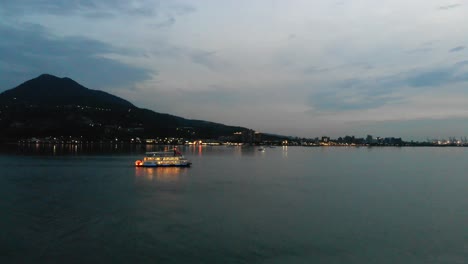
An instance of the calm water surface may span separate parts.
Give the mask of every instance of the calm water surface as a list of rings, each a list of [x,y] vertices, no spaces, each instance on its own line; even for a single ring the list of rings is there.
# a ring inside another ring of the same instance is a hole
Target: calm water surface
[[[0,263],[311,263],[468,263],[468,148],[325,148],[279,147],[260,152],[253,148],[225,147],[188,147],[181,150],[194,162],[192,168],[133,168],[132,163],[141,157],[146,149],[118,146],[104,150],[79,147],[18,148],[14,146],[0,152]]]

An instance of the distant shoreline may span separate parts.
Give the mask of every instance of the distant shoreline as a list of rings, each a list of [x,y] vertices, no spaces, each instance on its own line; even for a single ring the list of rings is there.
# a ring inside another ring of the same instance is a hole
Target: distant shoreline
[[[420,143],[411,143],[399,145],[337,145],[305,145],[295,144],[285,145],[263,144],[222,144],[224,143],[216,144],[169,144],[147,143],[114,142],[110,141],[94,142],[78,142],[74,143],[68,142],[63,143],[61,142],[18,142],[8,141],[6,142],[0,142],[0,146],[70,146],[91,146],[108,145],[141,146],[199,146],[222,147],[230,146],[243,147],[257,147],[264,146],[287,147],[307,147],[338,148],[365,148],[398,147],[444,147],[442,148],[450,147],[454,147],[458,148],[463,147],[468,147],[468,145],[442,144]]]

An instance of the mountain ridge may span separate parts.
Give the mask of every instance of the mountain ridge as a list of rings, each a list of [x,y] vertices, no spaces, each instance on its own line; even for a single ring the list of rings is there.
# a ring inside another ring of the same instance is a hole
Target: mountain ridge
[[[216,138],[230,136],[235,132],[249,130],[248,128],[237,126],[231,126],[204,120],[194,120],[138,107],[124,99],[103,91],[90,89],[67,77],[60,78],[50,74],[42,74],[15,87],[0,93],[0,138],[13,139],[40,136],[80,136],[89,138],[108,139],[112,138],[157,137],[181,137],[189,139],[199,139]]]

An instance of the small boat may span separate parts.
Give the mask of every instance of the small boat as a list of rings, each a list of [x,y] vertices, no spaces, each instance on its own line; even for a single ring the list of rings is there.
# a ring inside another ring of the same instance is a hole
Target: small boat
[[[189,167],[192,163],[187,159],[175,148],[174,151],[152,152],[147,152],[143,160],[139,160],[135,161],[135,166],[140,167]]]
[[[258,151],[263,152],[265,151],[265,148],[261,147],[258,149]]]

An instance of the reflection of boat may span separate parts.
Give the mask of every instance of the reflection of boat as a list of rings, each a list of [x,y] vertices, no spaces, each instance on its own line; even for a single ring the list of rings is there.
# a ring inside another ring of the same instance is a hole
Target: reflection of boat
[[[257,150],[263,152],[265,151],[265,148],[261,147]]]
[[[136,167],[135,172],[135,176],[137,176],[140,181],[144,180],[155,181],[162,181],[167,182],[174,181],[178,181],[180,177],[187,174],[187,167]]]
[[[184,157],[176,148],[174,151],[154,152],[147,152],[145,157],[141,160],[135,161],[135,166],[142,167],[189,167],[192,163]]]

